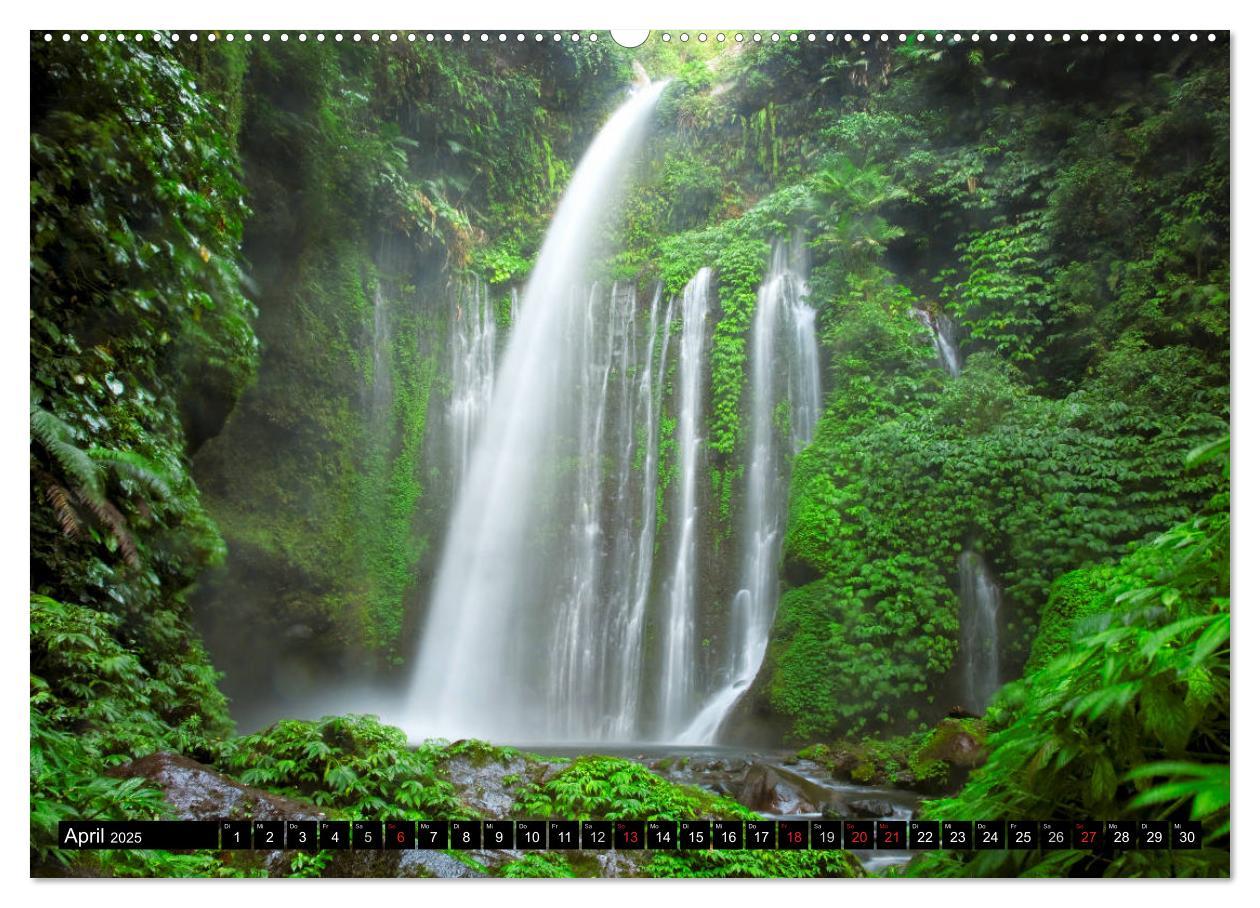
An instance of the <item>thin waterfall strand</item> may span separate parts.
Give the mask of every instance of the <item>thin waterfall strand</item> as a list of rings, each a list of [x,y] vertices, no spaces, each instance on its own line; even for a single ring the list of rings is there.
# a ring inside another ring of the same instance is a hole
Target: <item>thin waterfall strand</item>
[[[957,331],[954,322],[944,313],[934,313],[920,307],[913,307],[911,313],[931,334],[941,366],[953,377],[958,377],[961,373],[963,362],[957,339]]]
[[[959,612],[960,642],[959,661],[965,707],[974,712],[982,714],[1000,685],[999,648],[999,617],[1001,606],[1001,590],[983,556],[969,548],[959,557],[960,607]]]
[[[615,740],[628,740],[639,730],[642,697],[644,630],[649,598],[655,545],[657,469],[659,450],[660,396],[669,347],[668,323],[672,317],[673,303],[667,307],[664,336],[660,344],[660,355],[656,358],[660,292],[658,288],[652,300],[648,326],[644,340],[645,356],[638,371],[633,422],[624,434],[627,443],[623,449],[630,453],[630,462],[622,465],[623,476],[631,473],[638,458],[642,460],[637,519],[638,530],[627,567],[629,585],[613,588],[629,590],[629,606],[619,611],[610,644],[620,657],[608,662],[611,689],[622,693],[623,708],[609,716],[607,736]],[[631,539],[632,534],[624,533],[621,538]],[[619,579],[622,571],[614,571]]]
[[[697,539],[699,519],[698,486],[704,437],[703,388],[706,361],[705,354],[706,329],[712,271],[703,267],[684,288],[682,300],[682,330],[679,349],[677,438],[678,470],[674,510],[672,515],[675,549],[667,595],[664,629],[661,689],[661,727],[665,737],[676,735],[691,717],[694,701],[696,655],[694,649],[697,572]]]
[[[467,472],[474,441],[489,408],[494,386],[496,328],[493,308],[486,285],[481,279],[475,277],[458,284],[453,294],[450,317],[451,395],[448,407],[449,432],[453,478],[457,483]]]

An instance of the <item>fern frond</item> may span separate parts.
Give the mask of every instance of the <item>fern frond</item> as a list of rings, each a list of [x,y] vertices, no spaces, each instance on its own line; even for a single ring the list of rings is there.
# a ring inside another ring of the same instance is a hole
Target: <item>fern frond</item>
[[[124,516],[110,501],[102,496],[93,496],[80,490],[78,496],[80,500],[97,518],[107,528],[114,539],[127,564],[133,567],[139,567],[140,561],[137,548],[132,538]]]
[[[82,538],[82,521],[71,501],[71,493],[64,487],[45,474],[46,480],[45,495],[64,534],[68,537],[76,540]]]
[[[34,405],[30,406],[30,423],[32,440],[37,441],[66,476],[69,485],[85,489],[98,498],[101,494],[101,469],[89,454],[73,443],[73,433],[70,427],[58,417],[43,408]]]
[[[132,480],[157,497],[167,499],[171,497],[171,482],[165,473],[154,463],[136,452],[93,447],[86,452],[96,464],[108,465],[118,477]]]

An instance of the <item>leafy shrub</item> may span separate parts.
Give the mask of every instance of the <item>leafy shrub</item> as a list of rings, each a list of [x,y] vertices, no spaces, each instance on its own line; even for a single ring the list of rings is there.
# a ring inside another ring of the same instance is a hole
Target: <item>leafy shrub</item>
[[[32,865],[81,859],[55,847],[57,823],[68,818],[153,819],[170,813],[161,792],[142,778],[118,779],[105,775],[109,767],[158,750],[172,750],[203,756],[215,747],[201,713],[188,711],[183,686],[194,677],[210,713],[223,702],[214,685],[215,673],[203,663],[178,666],[156,676],[145,669],[136,655],[119,644],[115,637],[120,617],[34,595],[31,599],[30,753]],[[142,868],[151,857],[130,857],[120,851],[109,866]]]
[[[570,766],[543,783],[531,783],[521,788],[512,811],[515,815],[541,817],[628,819],[675,819],[679,817],[744,817],[756,819],[758,815],[732,800],[706,792],[696,787],[671,783],[640,764],[620,758],[605,756],[584,756],[576,759]]]
[[[318,721],[284,720],[261,732],[227,741],[219,765],[245,782],[324,805],[354,817],[465,817],[470,815],[438,768],[439,746],[430,744],[417,748],[409,748],[404,731],[382,723],[375,716],[351,715],[342,717],[326,717]]]
[[[576,876],[566,857],[562,854],[548,853],[527,853],[521,857],[503,866],[498,873],[501,877],[512,879],[539,878],[571,878]]]

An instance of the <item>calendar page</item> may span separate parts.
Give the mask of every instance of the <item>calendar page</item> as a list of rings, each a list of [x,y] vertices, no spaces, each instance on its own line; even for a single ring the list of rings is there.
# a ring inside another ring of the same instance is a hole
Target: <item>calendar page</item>
[[[717,28],[677,29],[37,29],[29,34],[30,875],[40,877],[660,878],[1229,877],[1230,870],[1231,33],[1227,30]]]

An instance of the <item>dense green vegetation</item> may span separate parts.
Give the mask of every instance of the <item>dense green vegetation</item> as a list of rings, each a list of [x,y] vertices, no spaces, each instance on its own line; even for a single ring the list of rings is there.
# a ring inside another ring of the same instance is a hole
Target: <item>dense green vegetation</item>
[[[910,872],[928,875],[1228,875],[1230,818],[1229,709],[1229,520],[1226,496],[1217,496],[1201,514],[1163,534],[1092,578],[1093,595],[1062,594],[1052,599],[1035,651],[1041,655],[1022,679],[1006,687],[989,713],[991,755],[957,796],[928,804],[928,816],[977,819],[990,816],[1179,818],[1203,821],[1205,849],[1182,861],[1159,851],[1087,853],[976,852],[961,860],[941,853],[911,865]]]
[[[672,79],[624,212],[610,223],[605,275],[674,297],[701,266],[714,267],[718,291],[708,370],[702,636],[717,634],[738,579],[730,575],[746,444],[746,339],[772,241],[799,233],[808,243],[824,374],[824,416],[792,467],[779,607],[765,665],[746,704],[788,743],[858,782],[910,782],[941,792],[959,780],[942,747],[963,732],[988,748],[988,760],[927,812],[936,817],[1170,817],[1202,819],[1209,847],[1199,854],[943,853],[917,858],[908,875],[1209,875],[1229,872],[1229,68],[1221,47],[750,43],[738,50],[654,42],[631,54],[608,41],[522,45],[55,43],[31,46],[31,863],[41,873],[214,876],[264,872],[207,856],[106,852],[70,860],[51,845],[59,818],[162,816],[171,810],[155,788],[108,770],[158,750],[185,754],[244,782],[343,816],[478,816],[451,784],[449,761],[535,759],[476,741],[409,746],[403,732],[364,715],[285,721],[236,737],[223,691],[242,700],[318,672],[385,678],[404,664],[452,490],[433,425],[448,382],[445,340],[453,286],[484,279],[507,328],[507,294],[524,279],[578,157],[629,81],[632,59]],[[513,780],[514,815],[624,818],[750,815],[746,807],[614,757],[586,756],[555,773]],[[983,719],[942,719],[958,699],[959,554],[980,552],[1002,586],[1002,691]],[[649,876],[851,876],[861,871],[847,853],[710,852],[649,855],[638,871]],[[588,856],[529,855],[497,868],[507,878],[598,874]],[[951,377],[914,310],[953,324],[965,365]],[[673,417],[662,413],[660,522],[677,457]],[[329,873],[330,853],[293,858],[292,875]]]
[[[627,261],[676,290],[702,263],[717,266],[722,314],[714,338],[710,443],[720,550],[738,483],[745,335],[771,237],[803,226],[812,235],[812,286],[828,368],[827,408],[813,443],[795,462],[785,559],[789,589],[780,606],[764,694],[801,739],[860,729],[911,729],[948,708],[957,643],[957,557],[969,545],[995,565],[1005,594],[1004,661],[1008,677],[1022,665],[1053,580],[1068,570],[1115,560],[1130,543],[1169,528],[1224,486],[1218,472],[1183,467],[1188,450],[1228,430],[1228,149],[1227,72],[1217,61],[1107,49],[889,48],[837,50],[783,43],[747,51],[712,68],[687,62],[661,111],[677,124],[661,138],[646,190],[629,212]],[[911,307],[947,317],[957,325],[966,366],[956,381],[944,374]],[[731,591],[718,590],[711,607],[723,609]],[[694,227],[660,236],[659,224]],[[681,173],[691,193],[676,192]]]

